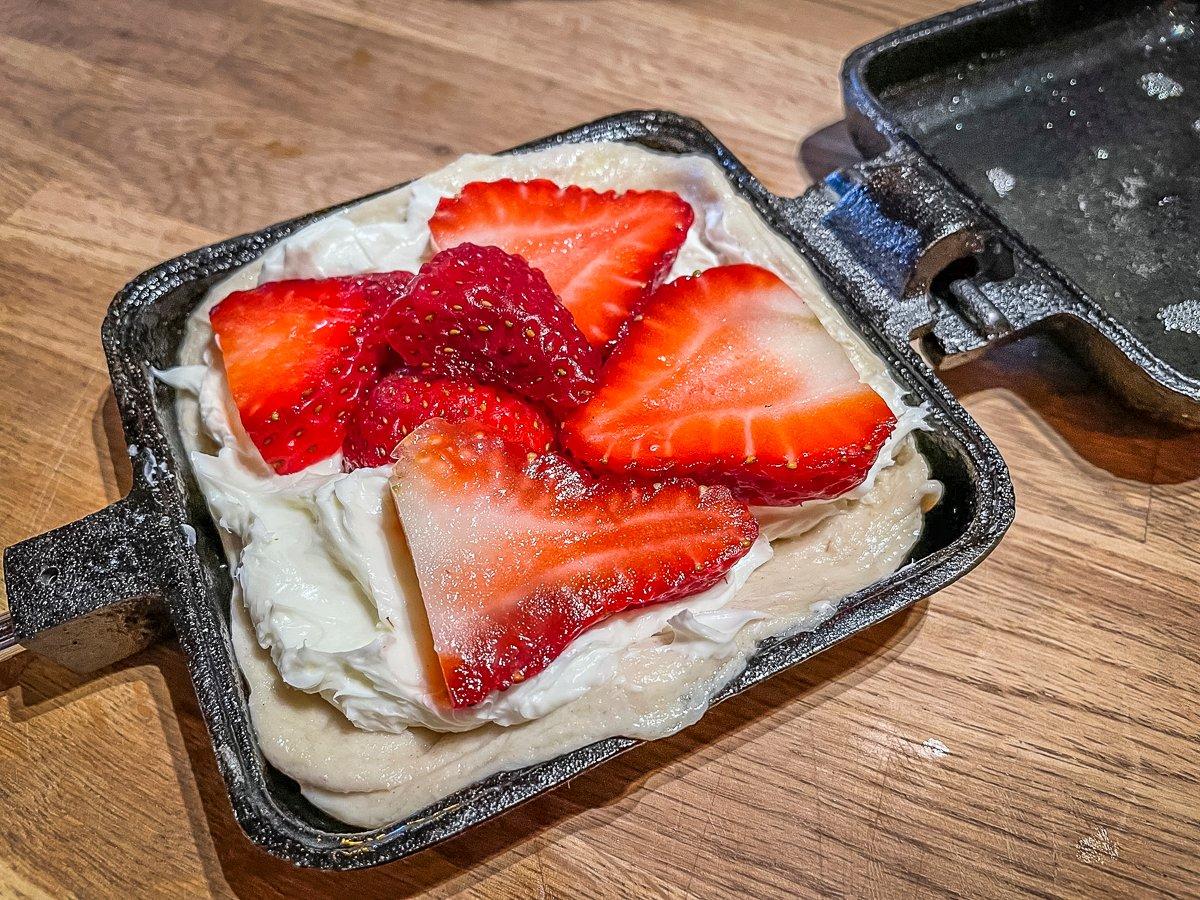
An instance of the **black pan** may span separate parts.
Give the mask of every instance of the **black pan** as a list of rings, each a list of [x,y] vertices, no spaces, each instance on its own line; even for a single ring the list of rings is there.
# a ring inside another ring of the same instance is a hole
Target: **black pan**
[[[185,655],[237,819],[250,837],[272,853],[302,865],[346,869],[377,865],[419,851],[504,811],[637,744],[631,739],[610,738],[542,764],[492,777],[386,828],[363,832],[332,820],[303,799],[295,783],[264,763],[249,720],[245,688],[230,645],[230,578],[217,534],[176,433],[173,391],[154,381],[149,370],[174,365],[187,316],[216,281],[330,209],[188,253],[141,274],[115,297],[101,331],[114,391],[133,460],[134,483],[129,496],[94,515],[6,550],[5,577],[16,640],[78,668],[94,667],[121,657],[152,639],[169,617]],[[928,404],[933,430],[919,438],[936,477],[946,485],[945,500],[928,515],[925,531],[905,568],[844,600],[839,613],[814,633],[764,643],[742,675],[718,694],[719,702],[924,598],[969,571],[996,545],[1015,513],[1009,476],[999,453],[907,341],[923,325],[905,298],[917,296],[939,268],[976,239],[955,204],[928,197],[920,215],[901,227],[880,205],[875,188],[906,172],[885,167],[873,170],[854,188],[821,187],[798,199],[774,196],[700,123],[666,112],[628,112],[562,132],[510,151],[516,153],[571,142],[619,140],[669,153],[702,155],[717,161],[735,190],[823,274],[840,309],[890,367],[912,402]],[[879,254],[856,255],[869,241],[887,239]],[[195,529],[197,540],[192,546],[185,525]],[[905,327],[886,310],[901,311]]]

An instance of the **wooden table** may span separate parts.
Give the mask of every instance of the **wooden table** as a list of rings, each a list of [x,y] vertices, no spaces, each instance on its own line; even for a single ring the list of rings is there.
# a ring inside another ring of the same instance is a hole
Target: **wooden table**
[[[381,870],[340,876],[299,871],[256,850],[234,824],[180,654],[168,644],[86,679],[24,654],[0,666],[0,894],[7,896],[289,895],[404,896],[421,891],[486,897],[776,894],[1200,895],[1200,749],[1196,507],[1200,500],[1200,434],[1172,433],[1123,409],[1052,345],[1030,339],[945,377],[1011,463],[1020,511],[1007,540],[979,570],[932,600],[715,710],[691,730],[642,748],[438,849]],[[785,3],[396,2],[389,10],[356,0],[178,0],[0,0],[0,542],[6,545],[81,516],[122,495],[131,478],[97,335],[112,293],[144,267],[191,247],[416,176],[468,150],[495,150],[616,110],[660,105],[700,117],[774,190],[795,193],[848,152],[839,121],[838,64],[852,47],[954,0],[843,0]]]

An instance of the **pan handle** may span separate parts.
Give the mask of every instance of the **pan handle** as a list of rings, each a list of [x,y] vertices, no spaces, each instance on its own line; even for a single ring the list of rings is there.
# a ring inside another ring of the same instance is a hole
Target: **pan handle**
[[[21,646],[51,658],[79,673],[106,666],[148,645],[167,629],[168,619],[163,606],[165,559],[169,557],[168,544],[180,538],[172,533],[170,517],[165,516],[141,486],[130,495],[82,519],[7,548],[4,553],[4,578],[9,608],[8,634],[0,621],[0,654],[5,644]]]

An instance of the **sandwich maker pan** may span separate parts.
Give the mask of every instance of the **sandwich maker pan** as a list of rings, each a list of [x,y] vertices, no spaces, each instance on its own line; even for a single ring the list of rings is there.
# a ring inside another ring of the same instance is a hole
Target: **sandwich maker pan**
[[[507,151],[515,154],[571,142],[617,140],[668,153],[709,156],[721,167],[733,188],[818,271],[847,320],[887,363],[912,402],[928,405],[932,431],[919,434],[921,448],[946,490],[905,567],[842,601],[837,614],[814,632],[764,642],[743,673],[716,696],[717,703],[928,596],[967,572],[997,544],[1015,514],[1012,487],[1002,458],[913,346],[943,366],[963,362],[990,344],[1033,328],[1050,328],[1096,364],[1133,402],[1185,425],[1196,417],[1198,346],[1188,329],[1188,290],[1197,278],[1176,235],[1192,224],[1196,196],[1183,149],[1163,146],[1175,140],[1200,140],[1182,110],[1195,100],[1170,85],[1188,85],[1193,4],[1008,2],[978,5],[895,33],[852,54],[843,73],[848,116],[856,141],[871,159],[833,174],[796,199],[772,195],[703,125],[673,113],[641,110],[608,117]],[[173,628],[185,655],[237,820],[251,838],[272,853],[301,865],[350,870],[392,861],[448,839],[638,744],[633,739],[609,738],[538,765],[492,776],[386,828],[364,831],[333,820],[305,801],[296,784],[266,763],[256,743],[230,638],[230,577],[218,536],[176,433],[173,391],[152,379],[150,369],[174,365],[186,318],[213,284],[284,237],[346,203],[187,253],[139,275],[114,298],[102,328],[102,340],[134,468],[132,491],[106,509],[5,550],[5,578],[11,620],[0,619],[0,647],[16,642],[82,672],[115,662]],[[1061,103],[1060,79],[1076,92]],[[1056,126],[1035,134],[1031,122]]]

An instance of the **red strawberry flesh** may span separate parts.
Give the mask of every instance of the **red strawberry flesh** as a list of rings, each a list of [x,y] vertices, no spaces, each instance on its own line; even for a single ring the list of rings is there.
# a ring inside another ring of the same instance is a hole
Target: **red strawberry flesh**
[[[341,447],[347,418],[363,391],[375,381],[386,347],[374,334],[375,299],[394,295],[412,276],[400,272],[338,278],[285,280],[230,294],[212,309],[209,317],[222,352],[228,383],[245,430],[265,461],[279,474],[293,473],[333,454]]]
[[[429,375],[447,376],[500,385],[561,415],[589,399],[600,359],[549,286],[544,276],[522,259],[497,248],[464,244],[438,253],[427,262],[382,317],[381,325],[395,351],[406,365]]]
[[[563,424],[562,439],[569,451],[591,466],[646,476],[683,475],[728,486],[749,502],[767,505],[792,505],[811,499],[835,497],[861,484],[896,422],[886,402],[862,380],[842,347],[823,327],[801,298],[773,273],[751,264],[717,267],[663,286],[645,302],[603,369],[594,399]]]
[[[443,418],[453,424],[470,420],[518,444],[528,451],[541,453],[549,449],[554,440],[554,428],[540,410],[502,389],[453,378],[431,378],[407,372],[395,372],[380,380],[356,409],[350,421],[343,449],[346,469],[387,465],[393,462],[393,452],[400,441],[421,423],[432,418]]]
[[[468,423],[455,425],[436,419],[426,422],[401,443],[391,483],[396,504],[411,549],[434,642],[452,706],[464,708],[541,672],[583,630],[622,610],[686,597],[714,585],[747,551],[759,533],[753,516],[723,488],[702,488],[688,480],[668,479],[655,483],[591,475],[557,453],[531,457],[525,449]]]
[[[546,179],[519,182],[507,179],[493,182],[476,182],[466,185],[457,197],[442,199],[429,224],[436,246],[444,250],[464,242],[496,246],[525,258],[532,266],[542,271],[587,338],[598,348],[613,338],[638,301],[670,268],[693,220],[692,208],[676,194],[661,190],[617,192],[601,192],[576,186],[561,187]]]

